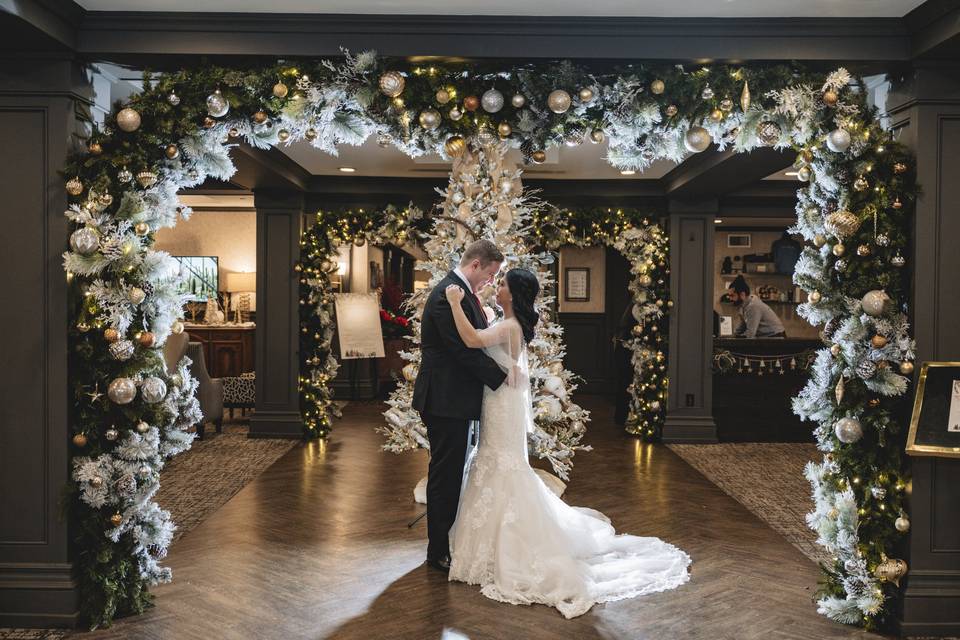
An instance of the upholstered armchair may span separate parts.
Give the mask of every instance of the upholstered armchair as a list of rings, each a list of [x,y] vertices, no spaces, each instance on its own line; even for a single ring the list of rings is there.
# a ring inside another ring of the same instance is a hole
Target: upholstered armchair
[[[163,352],[167,374],[174,374],[178,364],[186,354],[189,340],[189,336],[185,331],[178,334],[171,334],[165,342]]]
[[[210,421],[215,424],[217,433],[222,432],[224,391],[222,379],[210,377],[205,364],[202,345],[200,342],[189,342],[187,349],[187,355],[192,361],[190,372],[193,377],[197,379],[199,384],[197,394],[202,415],[201,423],[196,426],[198,438],[202,439],[204,434],[205,422]]]

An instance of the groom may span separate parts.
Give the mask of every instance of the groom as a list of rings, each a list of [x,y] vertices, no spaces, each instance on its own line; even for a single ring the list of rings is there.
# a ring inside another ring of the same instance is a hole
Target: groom
[[[426,426],[431,450],[427,486],[427,506],[428,534],[427,565],[448,572],[450,563],[448,533],[456,517],[458,507],[468,441],[469,422],[480,418],[484,384],[494,390],[505,380],[505,373],[482,350],[467,348],[459,335],[445,291],[450,284],[460,285],[467,293],[461,302],[464,312],[475,328],[481,329],[487,326],[486,316],[475,292],[493,279],[505,258],[493,242],[481,239],[471,243],[466,249],[458,267],[449,273],[432,291],[425,305],[421,325],[421,365],[414,385],[413,406],[419,413]]]

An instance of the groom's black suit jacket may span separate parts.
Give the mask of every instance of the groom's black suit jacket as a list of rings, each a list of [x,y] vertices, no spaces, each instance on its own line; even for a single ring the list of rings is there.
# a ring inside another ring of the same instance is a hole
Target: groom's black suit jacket
[[[464,288],[466,294],[460,304],[472,325],[479,329],[487,327],[486,316],[468,284],[451,271],[432,291],[425,305],[421,322],[421,364],[414,386],[413,407],[422,415],[476,420],[480,418],[484,384],[494,390],[501,385],[506,375],[498,365],[480,349],[469,349],[460,338],[445,291],[448,285],[455,284]]]

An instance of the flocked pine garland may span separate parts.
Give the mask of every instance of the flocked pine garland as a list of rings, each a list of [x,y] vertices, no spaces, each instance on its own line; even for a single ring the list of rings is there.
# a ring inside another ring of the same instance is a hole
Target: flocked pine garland
[[[73,295],[71,381],[78,399],[73,412],[75,564],[86,618],[94,624],[109,622],[115,615],[143,609],[147,586],[170,576],[156,562],[166,551],[171,524],[150,499],[163,458],[190,445],[184,426],[197,420],[191,380],[163,373],[157,350],[182,313],[167,277],[169,261],[151,248],[153,232],[189,212],[179,206],[175,193],[209,178],[226,179],[234,172],[228,147],[242,141],[261,148],[303,140],[333,154],[338,144],[359,144],[372,134],[412,156],[433,152],[453,157],[471,135],[503,138],[537,163],[551,145],[609,141],[608,160],[619,168],[642,169],[660,157],[677,161],[712,144],[743,152],[764,145],[797,150],[799,177],[810,184],[799,193],[797,231],[814,245],[803,252],[794,280],[811,294],[799,311],[813,324],[823,324],[828,347],[819,353],[808,385],[794,403],[797,414],[814,421],[824,461],[808,468],[816,505],[809,521],[838,560],[827,572],[819,610],[836,620],[873,626],[883,621],[906,565],[888,557],[909,525],[902,498],[909,481],[903,472],[901,402],[907,392],[913,351],[905,316],[908,220],[916,192],[911,154],[882,129],[866,106],[862,86],[841,69],[827,76],[792,65],[714,66],[693,69],[641,64],[596,73],[568,62],[544,64],[465,63],[455,67],[421,67],[364,53],[337,61],[282,62],[251,70],[206,66],[145,78],[143,91],[115,108],[65,168],[74,231],[64,260]],[[121,377],[109,401],[97,395]]]

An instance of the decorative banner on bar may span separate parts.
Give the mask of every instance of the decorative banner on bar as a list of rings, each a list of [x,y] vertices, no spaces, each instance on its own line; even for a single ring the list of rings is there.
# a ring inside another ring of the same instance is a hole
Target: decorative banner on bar
[[[808,371],[816,357],[816,352],[812,350],[806,350],[795,353],[762,355],[758,354],[745,354],[719,349],[714,351],[713,365],[714,371],[725,374],[734,372],[742,374],[755,374],[761,376],[765,374],[776,374],[783,375],[787,370],[794,371]]]
[[[385,357],[379,310],[380,310],[378,293],[343,293],[335,295],[336,317],[341,359],[376,358]]]

